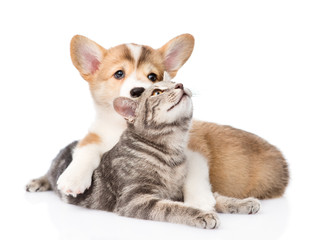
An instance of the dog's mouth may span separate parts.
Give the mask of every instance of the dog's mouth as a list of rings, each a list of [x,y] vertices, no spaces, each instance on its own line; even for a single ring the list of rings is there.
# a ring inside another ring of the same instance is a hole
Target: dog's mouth
[[[188,97],[190,96],[184,91],[183,90],[182,96],[180,98],[177,103],[170,107],[167,111],[169,111],[173,109],[174,108],[179,105],[182,99],[187,96]]]

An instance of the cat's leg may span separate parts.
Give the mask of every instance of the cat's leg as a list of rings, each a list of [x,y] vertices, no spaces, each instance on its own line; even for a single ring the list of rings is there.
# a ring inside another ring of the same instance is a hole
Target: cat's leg
[[[184,201],[187,205],[207,211],[213,211],[215,208],[216,201],[211,190],[211,185],[209,179],[209,169],[207,161],[200,153],[192,151],[188,149],[186,153],[188,169],[187,170],[187,176],[185,182],[183,191],[184,193]]]
[[[56,190],[56,182],[58,178],[70,163],[72,160],[72,153],[77,144],[77,140],[67,146],[61,150],[60,151],[56,157],[54,158],[48,171],[45,175],[39,178],[31,180],[26,186],[26,191],[31,192],[38,192],[52,190]]]
[[[224,213],[229,213],[250,214],[254,214],[258,212],[260,208],[260,203],[258,199],[250,197],[251,198],[240,199],[223,196],[217,193],[214,194],[214,195],[216,199],[216,205],[215,207],[217,212]]]
[[[91,184],[93,171],[97,168],[100,162],[101,156],[103,153],[102,145],[103,145],[101,138],[97,134],[93,133],[89,133],[84,139],[79,142],[73,153],[73,159],[69,166],[65,170],[58,179],[57,184],[58,189],[63,193],[67,195],[71,195],[76,197],[76,195],[84,192]]]
[[[168,222],[188,225],[206,229],[212,229],[217,228],[221,224],[217,215],[214,211],[210,212],[190,207],[181,202],[175,202],[173,201],[160,199],[152,195],[139,195],[139,196],[129,201],[125,201],[126,205],[122,206],[118,204],[116,208],[115,212],[123,216],[135,218],[151,220]]]
[[[39,192],[51,190],[51,185],[46,176],[46,175],[39,178],[31,180],[26,186],[26,191],[31,192]]]

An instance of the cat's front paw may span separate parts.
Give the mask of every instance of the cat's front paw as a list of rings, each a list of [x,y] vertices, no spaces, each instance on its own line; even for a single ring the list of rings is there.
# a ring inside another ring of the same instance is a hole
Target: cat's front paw
[[[212,211],[212,212],[203,213],[198,216],[195,220],[195,226],[200,228],[207,229],[215,229],[219,227],[220,225],[220,221],[216,212]]]
[[[85,190],[89,188],[91,184],[92,176],[84,171],[80,171],[76,169],[73,169],[69,166],[60,176],[57,182],[57,186],[60,191],[66,195],[71,195],[76,198],[77,194],[82,194]]]

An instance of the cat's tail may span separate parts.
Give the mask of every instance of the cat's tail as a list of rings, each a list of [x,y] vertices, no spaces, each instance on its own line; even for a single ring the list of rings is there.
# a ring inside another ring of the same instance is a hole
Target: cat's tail
[[[46,175],[45,175],[41,177],[36,179],[31,180],[26,186],[26,191],[31,192],[39,192],[51,190],[51,185]]]

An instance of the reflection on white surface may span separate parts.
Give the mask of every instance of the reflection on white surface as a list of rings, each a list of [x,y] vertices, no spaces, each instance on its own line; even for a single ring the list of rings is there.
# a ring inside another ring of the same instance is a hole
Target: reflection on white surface
[[[252,235],[256,239],[278,239],[286,229],[289,216],[289,207],[288,200],[284,198],[262,201],[262,207],[259,213],[255,215],[241,215],[219,214],[221,221],[221,225],[219,229],[215,230],[204,230],[182,225],[159,222],[141,220],[128,218],[118,216],[112,213],[101,211],[86,209],[64,203],[52,192],[44,193],[25,193],[24,197],[29,206],[33,211],[46,219],[46,223],[37,219],[32,219],[47,228],[51,232],[52,236],[56,235],[61,239],[148,239],[166,239],[173,237],[180,237],[180,239],[192,239],[196,237],[203,239],[210,237],[221,239],[237,239],[238,237],[244,239],[252,239]]]

